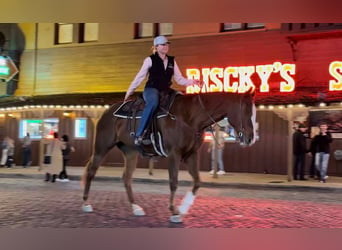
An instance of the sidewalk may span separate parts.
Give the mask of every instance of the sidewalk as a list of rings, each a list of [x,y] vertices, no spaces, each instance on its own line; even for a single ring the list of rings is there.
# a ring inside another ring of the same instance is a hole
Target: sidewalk
[[[215,178],[207,172],[201,171],[200,175],[203,187],[223,187],[263,189],[286,189],[307,190],[329,191],[330,190],[342,190],[342,177],[330,176],[326,183],[319,183],[317,180],[309,179],[305,181],[294,181],[288,182],[286,175],[261,174],[251,173],[226,173]],[[44,178],[45,172],[39,171],[37,166],[32,166],[24,169],[22,166],[16,166],[11,168],[0,168],[0,182],[2,178],[34,178],[43,180]],[[168,184],[168,172],[164,169],[154,169],[152,177],[148,174],[150,170],[139,168],[134,171],[133,178],[135,182],[156,183],[163,183]],[[100,167],[95,177],[95,181],[107,181],[120,180],[124,169],[121,167]],[[84,167],[68,167],[67,169],[70,180],[80,180]],[[179,185],[192,185],[192,179],[188,172],[184,170],[179,170]]]

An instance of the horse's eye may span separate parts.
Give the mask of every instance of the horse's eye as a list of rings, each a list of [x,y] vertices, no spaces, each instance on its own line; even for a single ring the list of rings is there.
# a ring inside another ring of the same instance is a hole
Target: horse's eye
[[[243,134],[242,132],[239,132],[238,135],[240,138],[244,135]]]

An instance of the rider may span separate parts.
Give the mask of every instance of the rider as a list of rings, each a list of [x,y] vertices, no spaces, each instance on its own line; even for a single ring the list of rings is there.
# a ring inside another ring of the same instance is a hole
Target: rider
[[[201,85],[201,81],[199,80],[187,79],[183,77],[179,68],[173,56],[167,55],[169,48],[169,42],[165,36],[157,36],[153,42],[153,54],[148,57],[146,57],[140,70],[130,85],[125,96],[125,102],[132,95],[137,87],[141,84],[144,79],[148,76],[143,93],[143,98],[145,102],[145,106],[138,129],[135,135],[134,145],[140,145],[142,141],[142,136],[153,115],[159,104],[159,92],[167,92],[172,84],[171,80],[172,76],[178,84],[186,86],[194,84]]]

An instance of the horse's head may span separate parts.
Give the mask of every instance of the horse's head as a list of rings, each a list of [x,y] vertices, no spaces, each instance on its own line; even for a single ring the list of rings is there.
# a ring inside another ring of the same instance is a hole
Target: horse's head
[[[237,104],[239,108],[237,108],[235,114],[231,116],[228,116],[229,122],[234,128],[236,133],[236,137],[242,146],[246,146],[254,144],[256,135],[256,108],[254,102],[254,93],[249,92],[241,95],[239,103]]]

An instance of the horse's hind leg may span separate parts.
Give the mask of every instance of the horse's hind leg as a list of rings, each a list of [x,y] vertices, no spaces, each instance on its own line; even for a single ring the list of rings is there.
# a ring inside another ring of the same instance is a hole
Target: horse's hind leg
[[[137,216],[141,216],[146,215],[144,211],[140,206],[135,203],[132,186],[132,179],[133,173],[136,167],[137,161],[137,153],[136,151],[129,148],[123,147],[119,148],[121,149],[125,156],[125,166],[123,174],[123,178],[124,184],[128,198],[129,201],[132,207],[133,214]]]

